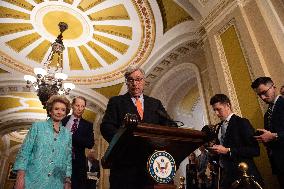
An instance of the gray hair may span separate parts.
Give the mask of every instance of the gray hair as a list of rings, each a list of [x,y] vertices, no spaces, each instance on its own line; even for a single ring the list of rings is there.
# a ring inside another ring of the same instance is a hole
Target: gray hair
[[[136,71],[140,71],[143,75],[143,78],[145,74],[144,70],[137,66],[130,65],[126,70],[125,74],[124,75],[125,79],[128,79],[129,75],[130,75],[134,72]]]
[[[74,105],[76,101],[76,99],[80,99],[84,101],[86,106],[87,104],[86,105],[87,101],[85,97],[79,96],[77,96],[73,98],[72,101],[72,105]]]

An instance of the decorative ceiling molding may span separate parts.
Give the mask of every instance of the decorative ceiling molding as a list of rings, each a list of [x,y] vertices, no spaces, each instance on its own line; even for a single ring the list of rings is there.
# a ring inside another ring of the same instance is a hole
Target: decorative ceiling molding
[[[11,73],[5,70],[0,68],[0,74],[5,73]]]
[[[192,16],[187,13],[184,9],[175,2],[171,0],[157,0],[157,2],[160,8],[161,16],[162,14],[163,26],[163,33],[165,33],[172,28],[181,23],[186,21],[193,20]]]
[[[24,65],[20,63],[6,54],[4,53],[0,50],[0,63],[19,72],[21,72],[25,74],[28,74],[33,73],[33,68],[29,66],[22,66]]]
[[[226,8],[230,5],[230,6],[238,4],[236,0],[222,0],[220,3],[215,6],[205,18],[201,20],[200,25],[204,27],[205,28],[207,32],[215,25],[215,20],[218,19],[220,14],[223,13]],[[227,13],[223,15],[226,15],[230,12],[228,11],[225,12]]]
[[[190,56],[200,50],[199,48],[199,44],[195,41],[191,41],[183,44],[177,47],[169,53],[161,60],[159,62],[153,69],[151,72],[147,74],[145,81],[145,90],[144,90],[146,94],[150,92],[152,88],[161,77],[169,70],[173,67],[179,64],[179,59],[183,57]]]
[[[0,95],[4,95],[16,92],[31,92],[31,89],[30,89],[23,85],[11,85],[1,86],[0,84]]]
[[[209,0],[199,0],[200,4],[202,4],[202,6],[206,6],[206,4],[207,4]]]
[[[1,4],[0,24],[1,26],[0,32],[1,56],[0,62],[10,68],[25,74],[33,74],[33,68],[43,64],[50,49],[50,45],[58,33],[57,25],[59,21],[63,21],[67,23],[70,28],[63,33],[65,49],[63,56],[63,71],[69,75],[69,81],[79,85],[99,85],[112,82],[123,77],[123,72],[129,64],[138,65],[143,64],[150,54],[153,48],[155,40],[155,21],[151,7],[148,1],[134,0],[127,2],[122,0],[114,1],[91,1],[86,0],[80,1],[40,1],[36,3],[28,2],[4,0],[0,0]]]
[[[30,116],[29,116],[26,114],[22,116],[14,115],[14,114],[9,117],[10,118],[5,118],[5,121],[0,121],[0,135],[4,135],[15,131],[24,129],[29,129],[33,122],[41,121],[45,119],[47,117],[42,117],[37,115],[39,114],[30,114]]]

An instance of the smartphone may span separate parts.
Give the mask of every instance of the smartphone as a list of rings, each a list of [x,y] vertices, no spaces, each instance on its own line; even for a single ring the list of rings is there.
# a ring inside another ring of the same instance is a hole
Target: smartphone
[[[256,130],[254,134],[255,136],[259,136],[263,134],[265,132],[257,130]]]

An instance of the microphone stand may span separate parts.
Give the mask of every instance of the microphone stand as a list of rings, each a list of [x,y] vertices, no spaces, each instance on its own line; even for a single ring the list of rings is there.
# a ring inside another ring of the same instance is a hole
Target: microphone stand
[[[178,127],[176,128],[183,126],[184,124],[184,123],[180,121],[176,121],[171,118],[167,113],[162,111],[163,110],[157,110],[156,113],[160,116],[167,120],[168,124],[166,125],[173,127]],[[179,123],[180,125],[177,124]]]

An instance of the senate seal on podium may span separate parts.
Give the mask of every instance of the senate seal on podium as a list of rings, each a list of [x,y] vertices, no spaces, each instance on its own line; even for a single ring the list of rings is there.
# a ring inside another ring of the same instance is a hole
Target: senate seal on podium
[[[168,183],[172,181],[175,175],[176,171],[176,167],[174,159],[168,152],[164,151],[155,151],[150,157],[148,161],[148,172],[157,183]]]

